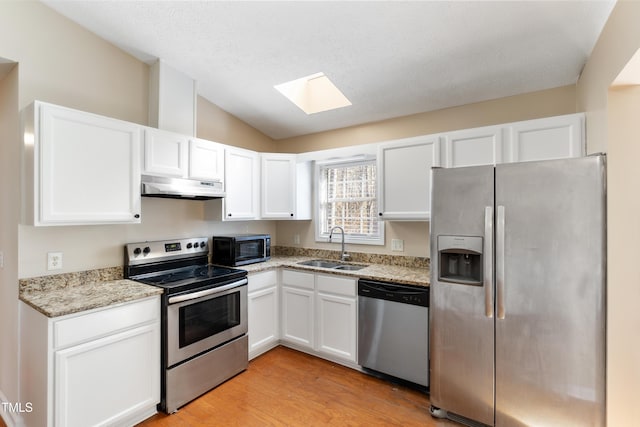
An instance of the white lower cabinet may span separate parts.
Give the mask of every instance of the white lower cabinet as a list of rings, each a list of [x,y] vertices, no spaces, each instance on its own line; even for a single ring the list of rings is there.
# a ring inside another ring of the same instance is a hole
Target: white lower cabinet
[[[252,359],[278,345],[280,336],[279,331],[280,327],[279,298],[277,274],[276,270],[264,271],[266,272],[253,273],[249,275],[248,294],[248,327],[249,349],[249,359]]]
[[[284,269],[282,273],[282,332],[281,339],[283,344],[304,350],[308,350],[320,356],[353,364],[357,361],[356,347],[357,339],[357,308],[356,279],[334,275],[317,274]]]
[[[326,275],[316,275],[317,298],[316,309],[317,334],[316,349],[321,352],[352,362],[356,362],[357,324],[357,287],[355,279]]]
[[[315,299],[314,290],[314,274],[286,269],[282,271],[282,312],[281,337],[283,342],[287,342],[304,348],[313,349],[314,345],[314,303]]]
[[[23,414],[26,426],[52,426],[77,427],[119,425],[134,425],[156,412],[156,406],[160,399],[160,301],[157,295],[142,300],[57,318],[48,318],[25,304],[20,302],[21,341],[21,386],[20,401],[32,403],[33,412]]]

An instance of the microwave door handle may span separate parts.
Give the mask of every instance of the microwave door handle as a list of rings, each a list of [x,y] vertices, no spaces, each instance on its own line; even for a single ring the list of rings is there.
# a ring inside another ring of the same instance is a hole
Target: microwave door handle
[[[244,285],[248,284],[248,279],[244,279],[222,286],[204,290],[198,292],[175,296],[173,297],[169,297],[168,302],[169,304],[173,304],[177,303],[196,299],[201,298],[205,296],[211,295],[223,292],[230,289]]]

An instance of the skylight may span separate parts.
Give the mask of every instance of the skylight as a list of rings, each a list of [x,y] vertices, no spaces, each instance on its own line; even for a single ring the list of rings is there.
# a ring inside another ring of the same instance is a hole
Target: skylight
[[[275,90],[276,89],[307,114],[312,114],[353,105],[345,96],[329,79],[324,73],[320,72],[312,75],[274,86]]]

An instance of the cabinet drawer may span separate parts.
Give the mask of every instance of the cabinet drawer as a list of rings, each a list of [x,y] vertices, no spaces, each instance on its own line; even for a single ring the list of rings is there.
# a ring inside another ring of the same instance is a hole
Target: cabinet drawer
[[[355,297],[356,295],[356,279],[329,275],[316,275],[317,287],[318,292],[322,292]]]
[[[269,271],[249,274],[248,279],[248,293],[258,290],[272,286],[277,285],[277,270],[271,270]]]
[[[314,290],[314,273],[309,273],[291,270],[282,270],[282,284],[285,285]]]
[[[94,312],[54,322],[53,329],[53,345],[56,349],[76,344],[104,336],[142,324],[159,319],[160,315],[160,302],[158,296]]]

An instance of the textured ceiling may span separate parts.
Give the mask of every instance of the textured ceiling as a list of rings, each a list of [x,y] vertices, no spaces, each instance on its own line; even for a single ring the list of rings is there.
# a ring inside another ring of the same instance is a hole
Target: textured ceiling
[[[239,1],[45,1],[48,6],[144,61],[151,63],[158,57],[195,79],[200,95],[275,139],[285,138],[566,85],[575,83],[614,5],[614,1],[471,1],[382,1],[372,2],[350,1],[247,2]],[[282,96],[273,85],[323,71],[354,104],[337,110],[307,115]]]

